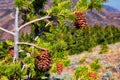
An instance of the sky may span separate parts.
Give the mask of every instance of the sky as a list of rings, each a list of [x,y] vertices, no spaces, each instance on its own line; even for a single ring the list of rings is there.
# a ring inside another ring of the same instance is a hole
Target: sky
[[[119,10],[120,10],[120,0],[108,0],[105,4],[113,7]]]

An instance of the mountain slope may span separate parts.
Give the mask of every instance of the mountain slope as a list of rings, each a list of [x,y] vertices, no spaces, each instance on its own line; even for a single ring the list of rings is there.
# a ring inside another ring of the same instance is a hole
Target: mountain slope
[[[0,0],[0,27],[2,27],[9,30],[12,30],[14,26],[14,5],[12,4],[14,4],[13,0]],[[8,39],[12,36],[8,34],[4,32],[2,32],[4,33],[0,32],[0,39]]]
[[[109,6],[105,5],[103,9],[102,10],[98,12],[99,11],[93,11],[95,10],[91,11],[87,11],[86,14],[85,12],[86,18],[89,24],[93,26],[93,25],[98,24],[105,26],[108,25],[113,25],[119,27],[120,27],[120,11]]]

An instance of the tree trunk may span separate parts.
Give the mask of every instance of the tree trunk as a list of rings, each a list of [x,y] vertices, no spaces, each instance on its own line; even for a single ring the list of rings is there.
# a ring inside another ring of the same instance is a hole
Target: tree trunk
[[[19,34],[18,21],[19,12],[19,8],[17,6],[16,10],[15,21],[14,33],[15,31],[14,38],[14,60],[18,60],[19,56],[19,52],[18,54],[19,50],[18,45],[19,38]]]

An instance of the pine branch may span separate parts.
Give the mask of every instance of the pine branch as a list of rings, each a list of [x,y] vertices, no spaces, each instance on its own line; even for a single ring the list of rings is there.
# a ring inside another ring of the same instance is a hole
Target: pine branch
[[[39,37],[44,31],[42,31],[35,37],[34,42],[36,42]],[[48,22],[45,26],[46,27],[52,22]]]
[[[50,16],[44,16],[46,17],[42,17],[28,22],[20,26],[19,29],[20,30],[26,26],[38,21],[50,18]]]
[[[14,32],[8,31],[8,30],[1,27],[0,26],[0,30],[4,31],[12,35],[14,35]]]
[[[43,50],[47,50],[44,48],[42,48],[34,44],[25,42],[18,42],[18,44],[29,45],[29,46],[33,46],[37,48]]]

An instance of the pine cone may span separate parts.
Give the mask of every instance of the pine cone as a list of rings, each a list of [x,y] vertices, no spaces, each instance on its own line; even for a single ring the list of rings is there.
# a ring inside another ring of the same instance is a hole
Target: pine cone
[[[60,75],[63,71],[63,63],[61,62],[59,62],[56,64],[57,68],[57,74],[59,74]]]
[[[14,47],[10,47],[9,49],[9,53],[13,58],[14,54]]]
[[[87,26],[87,22],[85,18],[85,16],[83,12],[76,11],[75,13],[76,17],[76,19],[75,23],[74,23],[77,29],[81,28],[85,29]]]
[[[50,54],[47,50],[43,50],[38,56],[37,54],[36,61],[36,65],[39,70],[45,71],[49,70],[51,66],[50,67],[52,59],[51,58]]]

